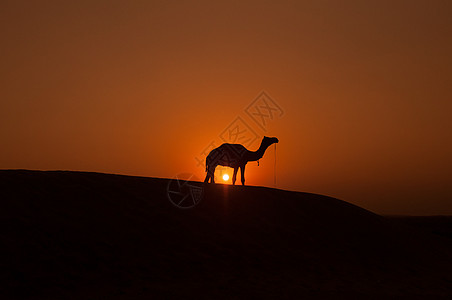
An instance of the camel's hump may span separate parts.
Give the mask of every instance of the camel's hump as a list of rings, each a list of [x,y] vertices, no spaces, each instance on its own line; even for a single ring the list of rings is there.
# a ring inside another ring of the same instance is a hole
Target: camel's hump
[[[228,149],[226,148],[234,149],[236,151],[242,151],[247,150],[243,145],[239,144],[232,144],[228,143],[224,143],[218,148],[222,148],[224,150]]]

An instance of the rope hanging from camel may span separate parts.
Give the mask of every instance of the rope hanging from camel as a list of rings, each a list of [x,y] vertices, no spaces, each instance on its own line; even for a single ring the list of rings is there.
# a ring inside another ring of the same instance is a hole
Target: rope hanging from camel
[[[276,185],[276,142],[274,145],[274,185]],[[259,160],[257,160],[257,163],[259,167]]]
[[[274,185],[276,185],[276,142],[274,145]]]

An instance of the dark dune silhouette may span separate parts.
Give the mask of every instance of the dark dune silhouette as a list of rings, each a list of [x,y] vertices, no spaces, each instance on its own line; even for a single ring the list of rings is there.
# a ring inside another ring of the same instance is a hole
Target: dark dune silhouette
[[[387,216],[392,220],[401,224],[407,225],[423,231],[429,233],[445,237],[452,239],[452,216],[446,216],[440,215],[438,216]]]
[[[240,167],[241,173],[241,179],[242,185],[245,185],[245,170],[246,164],[250,161],[259,161],[263,156],[268,147],[271,145],[279,142],[278,138],[264,136],[257,151],[250,151],[240,144],[233,144],[225,143],[211,151],[206,158],[206,171],[207,173],[204,182],[206,183],[210,182],[215,184],[214,177],[215,170],[218,165],[227,166],[233,168],[232,184],[235,185],[238,170]]]
[[[151,299],[157,296],[211,298],[247,298],[251,297],[328,299],[347,298],[380,299],[388,297],[451,299],[452,291],[452,243],[450,239],[423,231],[385,218],[343,201],[320,195],[249,186],[207,185],[204,200],[191,210],[176,209],[168,200],[166,193],[167,179],[150,178],[82,172],[5,170],[0,172],[1,226],[1,299],[101,299]],[[192,182],[200,187],[204,183]]]

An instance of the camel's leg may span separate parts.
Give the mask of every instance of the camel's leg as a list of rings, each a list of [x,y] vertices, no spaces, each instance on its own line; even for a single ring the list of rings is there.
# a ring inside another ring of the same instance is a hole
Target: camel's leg
[[[204,182],[204,183],[208,183],[210,177],[209,172],[207,172]]]
[[[215,167],[213,167],[210,165],[208,165],[207,169],[207,173],[205,178],[204,183],[209,183],[209,178],[212,184],[213,182],[214,184],[214,175]]]
[[[211,166],[207,165],[206,170],[206,176],[204,182],[204,183],[208,183],[210,178],[210,167]]]
[[[235,167],[233,173],[232,182],[234,186],[235,184],[238,170],[238,167]]]
[[[211,180],[211,183],[215,183],[214,176],[215,171],[216,167],[216,166],[216,165],[209,168],[209,172]]]
[[[247,165],[242,165],[241,167],[240,165],[241,173],[241,179],[242,185],[245,185],[245,175],[244,177],[245,171],[245,166]]]

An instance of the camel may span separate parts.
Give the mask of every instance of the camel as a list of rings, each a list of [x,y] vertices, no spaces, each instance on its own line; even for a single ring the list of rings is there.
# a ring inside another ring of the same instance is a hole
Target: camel
[[[241,179],[242,185],[245,185],[245,166],[250,161],[257,161],[262,158],[267,148],[271,145],[280,141],[275,137],[268,137],[264,136],[258,150],[254,151],[247,150],[242,144],[233,144],[225,143],[211,151],[206,158],[206,170],[207,174],[204,183],[209,183],[210,178],[211,183],[215,183],[214,176],[215,169],[218,165],[230,167],[234,169],[232,180],[233,185],[235,185],[236,178],[238,169],[241,168]]]

